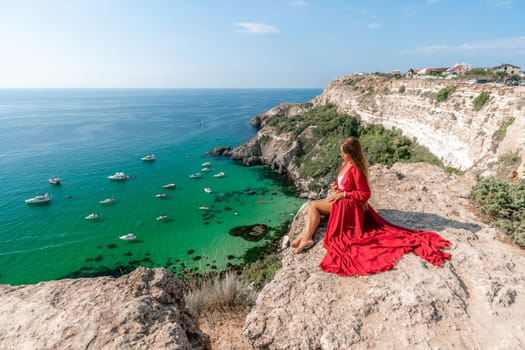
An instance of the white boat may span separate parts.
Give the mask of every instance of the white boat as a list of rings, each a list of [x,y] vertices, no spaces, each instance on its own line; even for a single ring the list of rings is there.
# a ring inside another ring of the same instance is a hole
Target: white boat
[[[108,204],[113,203],[115,199],[113,198],[107,198],[98,202],[101,204]]]
[[[163,186],[163,188],[168,189],[172,189],[176,188],[176,185],[173,183],[169,183],[171,184],[167,184]]]
[[[158,198],[166,198],[168,195],[164,193],[158,193],[160,194],[156,194],[155,197]]]
[[[207,187],[203,189],[205,190],[204,191],[207,193],[211,193],[211,191],[212,193],[211,188]]]
[[[225,175],[225,173],[224,172],[220,172],[216,174],[214,174],[214,177],[224,177]]]
[[[95,213],[92,213],[88,215],[84,218],[87,220],[94,220],[99,218],[99,215]]]
[[[168,216],[163,214],[159,216],[155,219],[158,221],[163,221],[169,218],[168,217]]]
[[[196,173],[192,174],[188,177],[193,178],[196,179],[194,178],[199,178],[201,177],[201,173]]]
[[[47,193],[44,194],[40,194],[36,196],[25,200],[25,203],[30,204],[41,204],[50,202],[51,198]]]
[[[133,233],[129,233],[126,235],[120,236],[119,239],[124,240],[132,240],[136,239],[136,237]]]
[[[60,178],[49,178],[48,181],[50,184],[59,185],[60,185],[61,182],[59,181],[61,181]]]
[[[149,154],[141,158],[142,161],[155,161],[156,159],[155,155],[153,154]]]
[[[208,172],[211,170],[207,167],[204,167],[200,170],[204,172]]]
[[[119,181],[123,181],[129,179],[129,176],[125,175],[125,173],[123,172],[117,172],[113,175],[108,176],[108,179],[113,180]]]
[[[201,206],[200,205],[199,210],[209,210],[209,207],[207,206]]]
[[[200,165],[203,167],[210,167],[211,166],[211,162],[205,162]]]

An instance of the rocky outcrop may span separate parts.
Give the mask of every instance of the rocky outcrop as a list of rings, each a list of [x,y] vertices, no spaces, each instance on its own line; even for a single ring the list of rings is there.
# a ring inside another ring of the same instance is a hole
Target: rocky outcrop
[[[445,80],[390,79],[374,75],[360,76],[351,75],[335,79],[325,88],[322,94],[313,99],[310,103],[298,105],[285,104],[279,105],[253,118],[252,124],[261,127],[260,131],[252,140],[234,149],[233,158],[247,165],[256,164],[267,164],[278,170],[290,172],[292,178],[300,180],[292,161],[296,146],[289,134],[277,135],[267,123],[270,118],[291,116],[303,113],[313,107],[330,104],[336,105],[340,112],[353,116],[358,116],[366,123],[380,124],[387,128],[401,129],[406,136],[417,139],[418,143],[425,146],[442,160],[445,165],[479,174],[490,175],[499,167],[499,158],[503,155],[513,152],[519,153],[520,159],[515,167],[519,175],[523,177],[525,166],[525,87],[511,87],[500,84],[474,84]],[[485,106],[478,111],[474,109],[473,101],[483,90],[491,95]],[[514,122],[507,130],[506,137],[502,140],[498,140],[495,135],[505,121],[512,117],[516,118]],[[435,96],[442,88],[454,86],[455,90],[446,101],[438,103]],[[399,91],[403,85],[404,93]],[[302,187],[298,180],[297,186]]]
[[[453,258],[440,267],[430,265],[413,254],[406,255],[396,264],[394,270],[370,276],[342,277],[322,272],[318,266],[325,253],[321,240],[324,234],[324,226],[317,233],[315,246],[304,253],[293,255],[289,248],[283,250],[283,266],[272,281],[264,287],[245,323],[244,332],[256,349],[493,349],[507,350],[525,348],[525,329],[521,321],[525,319],[525,252],[501,239],[497,231],[480,222],[475,215],[467,198],[474,179],[452,175],[435,166],[421,164],[396,164],[390,169],[379,166],[371,167],[372,205],[389,221],[407,227],[437,231],[453,243],[449,250]],[[297,214],[289,234],[292,240],[304,227],[306,203]]]
[[[205,349],[209,341],[208,337],[197,328],[195,319],[185,308],[183,296],[183,284],[170,272],[164,269],[147,269],[142,267],[129,274],[116,279],[109,277],[70,279],[39,283],[35,285],[16,286],[0,285],[0,349],[189,349]]]
[[[321,95],[312,100],[313,105],[336,104],[341,112],[360,116],[363,121],[382,125],[388,128],[400,128],[406,136],[417,139],[419,143],[441,158],[445,165],[467,170],[485,171],[488,165],[498,161],[496,150],[500,142],[493,137],[507,118],[515,117],[518,122],[511,128],[511,134],[513,128],[521,129],[521,135],[525,134],[525,108],[521,108],[525,101],[525,87],[508,87],[502,84],[474,84],[449,80],[391,79],[371,75],[359,80],[353,75],[337,78],[327,86]],[[474,109],[474,99],[483,91],[489,93],[490,97],[485,106],[478,111]],[[442,89],[452,86],[456,89],[445,102],[436,102],[435,95]],[[514,147],[522,153],[525,149],[525,139],[522,135]],[[400,86],[405,86],[405,92],[400,92]]]

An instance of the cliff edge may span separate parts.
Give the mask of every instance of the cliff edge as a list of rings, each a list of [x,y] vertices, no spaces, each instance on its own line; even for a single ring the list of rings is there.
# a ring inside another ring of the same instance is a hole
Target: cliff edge
[[[318,266],[325,254],[322,244],[325,228],[322,224],[315,237],[316,245],[304,253],[294,255],[289,247],[283,250],[283,266],[272,281],[264,287],[245,322],[244,333],[256,349],[511,349],[525,348],[525,330],[522,322],[525,318],[525,251],[507,242],[496,230],[481,223],[475,215],[467,197],[474,180],[469,177],[452,175],[435,166],[427,164],[398,164],[389,169],[375,165],[370,170],[372,194],[371,204],[386,219],[401,226],[438,232],[453,243],[448,250],[453,258],[440,267],[430,265],[413,254],[405,255],[395,266],[393,270],[369,276],[342,277],[322,272]],[[292,240],[303,231],[307,202],[295,216],[289,235]]]
[[[183,283],[170,272],[164,269],[148,269],[140,267],[131,273],[116,279],[111,277],[69,279],[39,283],[35,285],[14,286],[0,285],[0,349],[149,349],[205,349],[209,341],[208,336],[198,329],[194,318],[185,308],[183,296]]]

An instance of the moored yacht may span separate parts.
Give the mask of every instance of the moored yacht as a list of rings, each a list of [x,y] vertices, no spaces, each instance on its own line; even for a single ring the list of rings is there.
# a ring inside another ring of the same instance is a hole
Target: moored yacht
[[[88,215],[84,218],[87,220],[95,220],[99,218],[99,215],[95,213],[92,213]]]
[[[108,176],[108,179],[113,180],[119,181],[123,181],[129,179],[129,176],[125,175],[125,173],[123,172],[117,172],[113,175]]]
[[[48,181],[50,184],[59,185],[60,185],[61,181],[60,178],[49,178]]]
[[[98,202],[101,204],[110,204],[114,202],[115,200],[115,199],[111,197],[112,198],[107,198]]]
[[[155,155],[153,154],[149,154],[141,158],[142,161],[155,161],[156,159]]]
[[[163,188],[168,189],[172,189],[176,188],[176,185],[173,183],[169,183],[171,184],[167,184],[163,186]]]
[[[132,240],[136,239],[136,237],[133,233],[129,233],[126,235],[120,236],[119,239],[124,240]]]
[[[224,177],[225,175],[225,173],[224,172],[220,172],[216,174],[214,174],[214,177]]]
[[[41,204],[50,202],[51,198],[47,193],[44,194],[40,194],[36,196],[25,200],[26,203],[29,204]]]
[[[191,174],[189,177],[194,179],[199,178],[201,177],[201,173],[193,173],[195,174]]]

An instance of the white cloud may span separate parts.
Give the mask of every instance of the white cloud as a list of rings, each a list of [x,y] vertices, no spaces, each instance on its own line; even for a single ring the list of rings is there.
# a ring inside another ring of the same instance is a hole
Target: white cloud
[[[414,50],[406,51],[410,52],[429,53],[446,52],[454,51],[459,52],[485,51],[498,50],[525,50],[525,36],[518,36],[520,37],[515,37],[491,40],[469,42],[457,45],[451,45],[443,44],[422,46]]]
[[[503,7],[508,8],[512,6],[512,0],[489,0],[488,2],[491,6],[496,7]]]
[[[262,23],[248,22],[238,22],[232,24],[237,27],[239,32],[254,33],[278,33],[278,31],[276,27]]]
[[[368,23],[367,26],[369,29],[377,29],[381,27],[381,23],[373,22],[370,23]]]
[[[294,8],[295,7],[303,8],[309,5],[309,2],[305,0],[295,0],[291,2],[291,4]]]

